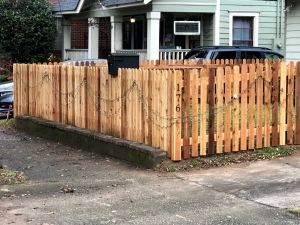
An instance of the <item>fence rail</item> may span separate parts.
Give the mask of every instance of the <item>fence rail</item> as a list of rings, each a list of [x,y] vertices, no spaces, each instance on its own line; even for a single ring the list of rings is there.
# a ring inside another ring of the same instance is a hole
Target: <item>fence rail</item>
[[[243,62],[226,61],[197,63],[193,61],[173,61],[171,66],[167,61],[153,62],[148,61],[141,63],[140,69],[119,69],[118,76],[112,76],[108,74],[107,66],[103,64],[84,66],[78,66],[58,64],[51,65],[25,64],[14,64],[14,114],[34,116],[83,128],[160,148],[168,152],[168,156],[175,161],[205,155],[290,144],[300,144],[300,120],[298,116],[300,111],[300,61],[295,66],[291,61],[287,67],[285,62],[268,61],[264,62],[254,61],[250,64]]]

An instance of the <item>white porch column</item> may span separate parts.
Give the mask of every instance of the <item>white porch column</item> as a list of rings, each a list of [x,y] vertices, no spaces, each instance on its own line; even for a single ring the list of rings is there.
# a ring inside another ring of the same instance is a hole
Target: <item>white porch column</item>
[[[214,17],[214,37],[213,44],[215,45],[219,45],[220,43],[220,0],[217,0],[216,3],[216,9]]]
[[[122,29],[123,17],[121,16],[111,16],[110,21],[111,19],[111,53],[115,53],[117,49],[118,50],[121,50],[123,45],[122,44],[123,38],[122,33]]]
[[[150,60],[158,60],[159,58],[159,38],[160,24],[161,12],[147,12],[147,59]]]
[[[71,22],[70,20],[66,20],[62,19],[61,24],[62,22],[62,60],[67,60],[66,49],[71,49]]]
[[[98,19],[96,18],[89,18],[88,20],[92,23],[96,23],[96,25],[94,26],[89,26],[88,33],[88,59],[98,59],[98,48],[99,36]]]

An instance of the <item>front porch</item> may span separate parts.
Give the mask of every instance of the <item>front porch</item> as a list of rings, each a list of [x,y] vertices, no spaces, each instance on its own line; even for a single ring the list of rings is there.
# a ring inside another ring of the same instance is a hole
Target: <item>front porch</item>
[[[70,41],[71,26],[66,26],[72,20],[76,20],[76,17],[65,17],[64,25],[62,28],[63,34],[63,38],[62,58],[74,60],[103,58],[103,54],[100,54],[102,46],[99,45],[99,33],[104,31],[109,39],[109,46],[107,46],[108,53],[138,53],[140,56],[140,60],[155,60],[174,59],[178,60],[183,59],[187,52],[192,48],[203,45],[219,45],[219,30],[216,18],[219,16],[217,4],[215,3],[209,6],[197,3],[195,8],[189,7],[191,11],[183,12],[179,7],[179,3],[177,10],[164,12],[155,12],[151,11],[140,13],[139,7],[132,7],[131,14],[113,15],[102,17],[100,12],[97,17],[92,17],[86,18],[88,22],[86,30],[86,43],[85,48],[74,48]],[[101,26],[103,20],[110,22],[110,26],[105,32]],[[200,7],[203,11],[199,11]]]

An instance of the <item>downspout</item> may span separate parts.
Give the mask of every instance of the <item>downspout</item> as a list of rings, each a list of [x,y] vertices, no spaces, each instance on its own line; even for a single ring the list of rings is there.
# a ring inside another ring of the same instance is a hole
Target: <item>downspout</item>
[[[279,18],[280,20],[279,15],[279,1],[277,1],[277,16],[276,20],[277,24],[276,29],[276,38],[279,38],[279,28],[280,30],[279,25]]]
[[[280,38],[283,38],[283,23],[284,11],[284,7],[283,9],[284,5],[284,0],[281,0],[281,17],[280,22],[281,22],[280,26],[281,30],[280,28],[281,32],[280,33]]]

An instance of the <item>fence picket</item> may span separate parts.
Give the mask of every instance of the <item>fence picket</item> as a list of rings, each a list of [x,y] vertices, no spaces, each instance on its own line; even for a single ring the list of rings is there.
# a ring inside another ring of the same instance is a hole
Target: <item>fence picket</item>
[[[184,70],[184,79],[183,83],[184,87],[183,97],[184,107],[184,114],[183,112],[184,120],[184,127],[183,132],[184,130],[183,145],[183,158],[186,159],[190,158],[190,70]]]
[[[153,108],[153,92],[154,80],[154,76],[155,70],[150,70],[149,73],[148,79],[149,83],[148,88],[148,106],[149,106],[147,110],[148,110],[148,131],[149,129],[148,136],[148,141],[149,145],[153,146],[153,140],[152,142],[153,136],[153,123],[154,119]]]
[[[293,123],[294,105],[294,96],[295,98],[294,91],[294,86],[295,82],[294,81],[295,78],[294,73],[295,75],[294,62],[292,61],[290,61],[288,67],[287,72],[288,70],[288,77],[287,96],[286,95],[287,99],[287,144],[293,144]]]
[[[280,121],[279,130],[280,128],[279,135],[280,133],[279,140],[279,144],[281,145],[285,145],[286,141],[286,113],[287,107],[286,109],[287,94],[286,96],[287,91],[286,76],[287,78],[286,69],[286,64],[285,62],[281,62],[280,65],[280,90],[279,94],[280,100]]]
[[[143,143],[149,145],[149,137],[148,135],[149,131],[148,120],[149,110],[148,106],[149,102],[148,88],[149,80],[149,71],[144,69],[142,71],[142,89],[143,91],[141,96],[139,96],[140,98],[142,110],[142,119],[141,117],[142,123]]]
[[[294,144],[300,144],[300,117],[299,119],[300,111],[300,76],[300,62],[297,62],[296,65],[296,77],[295,94],[295,112],[296,118],[295,131]]]
[[[130,129],[130,133],[131,135],[130,140],[138,141],[137,140],[137,133],[139,128],[137,122],[137,118],[138,102],[136,96],[136,88],[135,88],[133,89],[132,89],[130,97],[130,106],[131,114],[129,118],[130,124],[131,122]],[[130,85],[131,87],[136,81],[136,74],[137,70],[130,69],[128,70],[131,70]]]
[[[161,149],[162,149],[166,151],[168,150],[168,130],[167,132],[168,121],[165,119],[170,117],[168,114],[168,97],[169,99],[168,92],[168,83],[169,71],[164,69],[161,78],[161,115],[160,124],[162,125],[161,132],[161,145],[160,143]]]
[[[198,146],[198,139],[199,135],[198,130],[199,123],[198,109],[199,108],[198,103],[198,91],[199,77],[198,70],[194,69],[190,71],[192,72],[192,73],[190,77],[191,81],[190,79],[192,98],[192,114],[191,112],[192,118],[192,149],[191,153],[192,157],[196,157],[199,155]]]
[[[240,119],[239,114],[240,116],[239,109],[239,99],[240,98],[235,98],[235,100],[233,102],[233,141],[232,139],[233,144],[232,151],[239,151],[239,121]],[[240,83],[238,78],[239,76],[239,68],[238,66],[234,66],[233,77],[233,93],[236,94],[236,97],[237,97],[237,92],[238,94],[240,89],[239,87],[239,83]],[[241,120],[243,120],[242,118]],[[245,119],[246,121],[246,118]]]
[[[240,150],[247,150],[247,123],[248,117],[247,113],[248,97],[248,90],[247,92],[248,84],[248,77],[247,79],[248,66],[245,64],[244,63],[241,67],[241,112],[240,117],[242,118],[241,121],[240,141]],[[236,120],[238,115],[239,114],[234,114],[233,118]],[[236,99],[236,101],[233,101],[237,104],[239,103],[239,99]],[[238,66],[235,66],[236,70],[240,70]],[[238,146],[238,143],[235,143],[235,146]],[[236,97],[238,97],[238,96],[235,90]],[[238,150],[238,148],[235,148],[233,149]],[[236,109],[233,111],[236,112]],[[237,135],[235,132],[234,135]]]
[[[255,79],[255,66],[254,64],[250,64],[249,69],[249,85],[253,84],[252,85],[252,87],[249,87],[249,118],[248,116],[249,122],[249,132],[248,145],[248,149],[252,150],[253,149],[255,148],[254,143],[255,143],[254,139],[255,133],[254,135],[255,121],[255,96],[256,98],[255,91],[255,87],[254,83]]]
[[[127,129],[127,107],[126,100],[124,100],[127,99],[128,92],[126,96],[124,96],[123,95],[122,103],[123,105],[121,109],[121,128],[122,126],[121,133],[121,138],[126,140],[128,132]],[[120,76],[121,82],[121,93],[124,95],[126,95],[125,94],[127,90],[127,70],[125,69],[121,69],[119,73],[118,71],[118,76]],[[102,82],[101,79],[100,77],[100,82]],[[101,121],[102,124],[102,118],[100,121]],[[101,114],[101,118],[103,117]],[[102,126],[101,124],[101,128],[102,130]],[[101,78],[101,73],[100,76]],[[101,87],[102,89],[102,84]],[[101,94],[101,89],[100,92]]]
[[[272,95],[273,104],[272,113],[272,146],[277,146],[278,144],[278,99],[279,101],[278,96],[279,92],[278,87],[278,72],[279,72],[277,63],[275,63],[272,72],[272,82],[273,86]]]
[[[82,81],[81,78],[80,73],[81,75],[81,71],[80,68],[82,67],[77,66],[74,70],[75,79],[74,84],[76,88],[79,87],[78,93],[79,94],[73,97],[75,97],[74,101],[75,105],[74,111],[75,121],[75,126],[80,127],[81,125],[80,121],[81,117],[81,98],[82,89],[81,82]]]
[[[209,68],[208,71],[208,98],[209,112],[208,131],[208,154],[214,154],[215,152],[214,148],[215,144],[214,135],[214,128],[215,122],[214,124],[215,114],[214,110],[215,106],[215,69],[213,68]]]
[[[224,134],[225,132],[224,139],[224,143],[225,141],[224,148],[224,152],[230,152],[231,150],[231,120],[231,103],[230,103],[232,99],[232,89],[231,91],[232,86],[231,77],[233,76],[231,71],[231,67],[227,66],[225,69],[225,112],[225,116],[224,123],[225,127]]]
[[[68,95],[67,97],[68,89],[68,67],[66,66],[60,65],[61,71],[61,93],[62,91],[61,98],[61,102],[62,106],[61,111],[61,122],[64,124],[68,124],[68,119],[67,121],[68,115]]]
[[[35,100],[35,96],[36,96],[33,90],[32,90],[35,85],[35,79],[36,73],[35,68],[36,70],[36,64],[30,64],[29,67],[29,74],[28,87],[29,85],[33,88],[28,88],[30,89],[28,95],[29,93],[28,100],[29,105],[30,103],[29,110],[29,115],[34,115],[36,107],[36,104],[34,100]]]
[[[152,106],[154,111],[156,115],[153,115],[153,120],[154,124],[152,126],[153,131],[152,136],[152,142],[153,146],[158,147],[160,147],[160,129],[158,125],[160,121],[159,120],[158,115],[160,111],[160,107],[159,103],[160,97],[160,89],[159,91],[161,75],[161,70],[153,70],[155,71],[153,75],[153,87],[152,85],[153,104]]]
[[[13,70],[14,78],[13,76],[14,82],[13,80],[14,84],[14,115],[15,117],[19,115],[21,115],[19,110],[19,106],[20,108],[22,102],[19,99],[19,93],[21,93],[20,88],[21,90],[21,72],[22,74],[21,68],[21,64],[13,64]]]
[[[271,131],[270,126],[271,118],[270,120],[271,106],[271,96],[272,88],[270,84],[272,78],[271,73],[271,67],[269,63],[265,63],[265,82],[266,82],[264,94],[264,114],[265,112],[264,121],[264,147],[269,147],[270,145],[270,137],[271,137],[270,133]]]
[[[257,98],[256,105],[257,105],[256,110],[257,111],[256,116],[256,148],[262,148],[262,137],[263,139],[262,131],[262,127],[263,109],[263,91],[264,93],[263,84],[263,80],[261,76],[262,76],[263,72],[263,66],[262,64],[258,64],[257,66],[256,77],[257,81],[256,90],[256,100]]]
[[[218,154],[223,153],[223,137],[222,139],[223,131],[223,110],[220,109],[223,109],[224,95],[224,69],[220,67],[219,66],[217,70],[217,74],[216,79],[217,79],[216,90],[216,111],[215,113],[217,114],[216,133],[217,137],[216,138],[216,153]]]
[[[100,68],[101,73],[100,74],[100,90],[99,92],[101,101],[100,106],[101,117],[100,132],[106,134],[108,134],[108,129],[109,131],[108,124],[108,119],[109,115],[108,108],[108,75],[105,70],[104,68]],[[118,71],[118,75],[120,72],[121,71]]]
[[[71,64],[70,66],[68,66],[68,103],[68,124],[73,125],[74,127],[75,123],[75,112],[74,114],[75,106],[75,98],[78,93],[76,93],[75,86],[75,79],[74,68]]]
[[[207,154],[206,150],[207,136],[207,106],[208,98],[207,100],[208,88],[208,77],[207,70],[208,69],[204,68],[201,70],[200,77],[200,123],[200,155],[205,155]]]
[[[54,66],[54,70],[55,74],[54,79],[55,88],[54,89],[55,93],[53,97],[54,97],[54,117],[56,122],[61,122],[62,120],[62,116],[61,111],[62,107],[61,100],[61,70],[62,72],[61,67],[56,63]]]
[[[87,129],[91,130],[95,130],[95,112],[97,111],[95,107],[98,107],[94,105],[95,101],[95,93],[96,93],[94,88],[95,80],[94,73],[95,67],[92,66],[87,68],[87,75],[86,79],[87,83]]]
[[[175,75],[175,71],[173,70],[168,70],[167,83],[167,118],[169,118],[170,119],[166,121],[169,129],[169,131],[167,135],[167,139],[166,143],[168,148],[167,155],[167,157],[171,158],[172,144],[172,127],[174,122],[172,109],[176,107],[174,106],[173,105],[173,100],[172,102],[173,96],[172,90],[173,88],[173,79]]]

